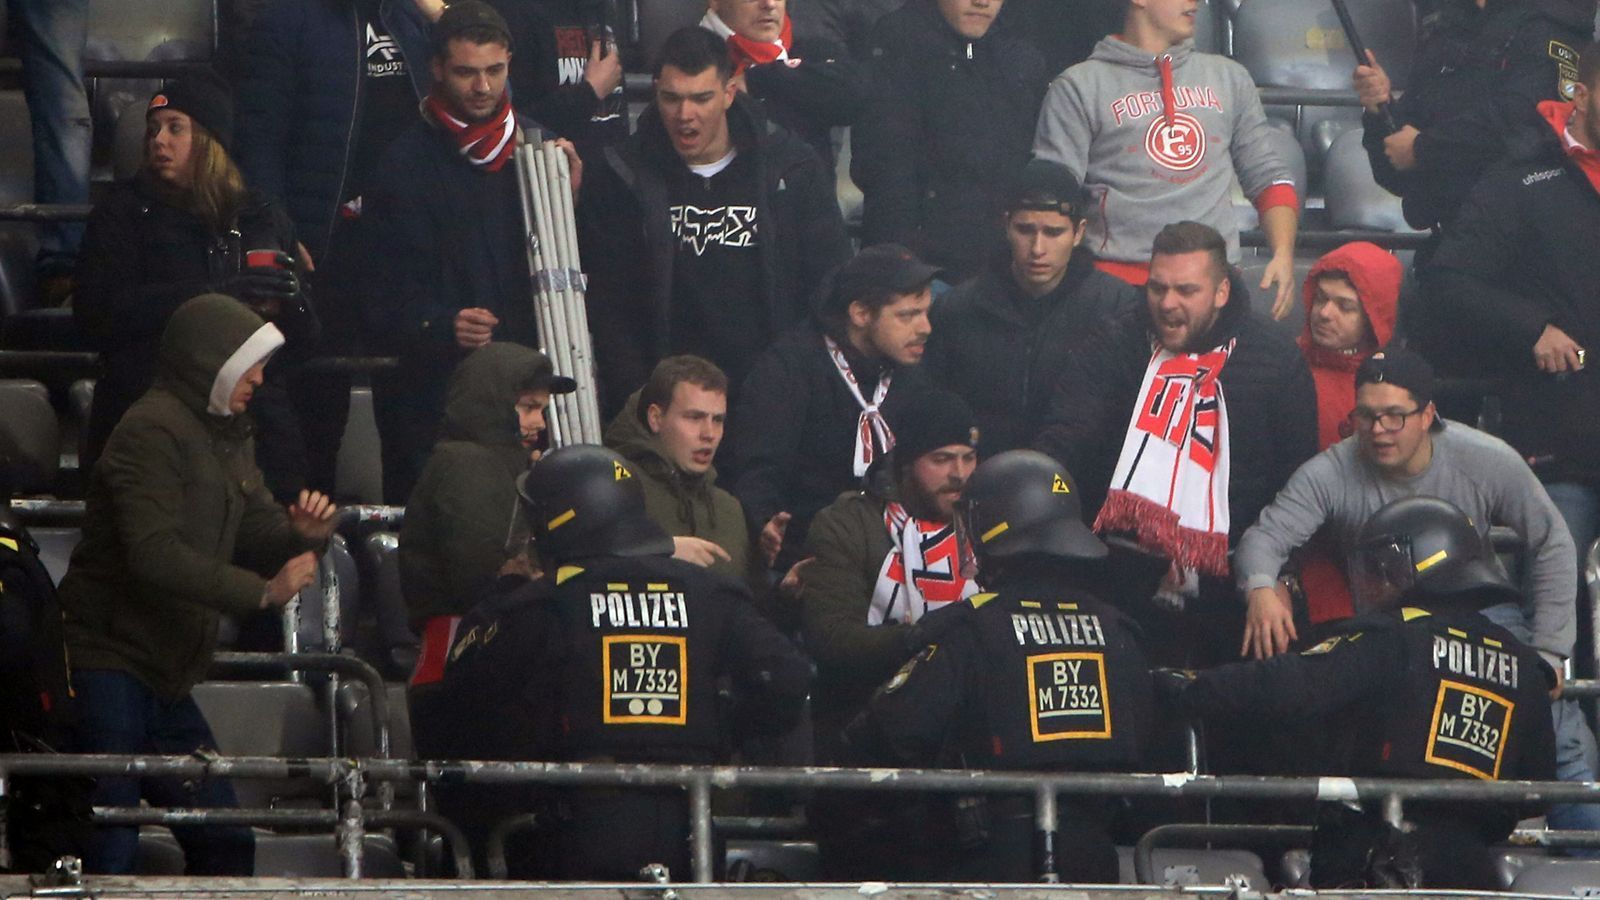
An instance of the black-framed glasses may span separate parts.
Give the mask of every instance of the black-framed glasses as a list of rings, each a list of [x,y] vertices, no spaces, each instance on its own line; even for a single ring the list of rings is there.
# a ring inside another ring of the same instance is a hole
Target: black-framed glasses
[[[1426,407],[1417,407],[1410,411],[1403,412],[1392,410],[1377,412],[1356,408],[1349,414],[1348,418],[1352,425],[1359,429],[1368,430],[1376,423],[1382,431],[1391,432],[1401,430],[1409,418],[1422,412]]]

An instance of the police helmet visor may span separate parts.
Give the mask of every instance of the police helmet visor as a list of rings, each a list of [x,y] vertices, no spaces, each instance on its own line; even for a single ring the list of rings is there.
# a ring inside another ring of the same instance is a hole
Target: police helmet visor
[[[1385,609],[1394,605],[1417,584],[1417,570],[1410,539],[1402,535],[1381,535],[1360,545],[1354,554],[1350,566],[1350,579],[1355,612],[1362,613]]]

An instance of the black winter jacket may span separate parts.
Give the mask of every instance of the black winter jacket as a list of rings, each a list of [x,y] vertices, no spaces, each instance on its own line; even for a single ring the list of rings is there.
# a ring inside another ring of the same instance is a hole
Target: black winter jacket
[[[1317,410],[1314,382],[1300,352],[1288,334],[1260,314],[1250,311],[1247,289],[1235,275],[1230,300],[1220,313],[1205,343],[1209,348],[1235,337],[1238,341],[1218,380],[1228,409],[1228,439],[1232,441],[1229,487],[1230,545],[1251,525],[1296,469],[1318,451]],[[1104,500],[1154,346],[1148,305],[1140,302],[1098,329],[1072,352],[1054,391],[1046,421],[1033,445],[1065,465],[1083,489],[1085,519],[1092,521]]]
[[[932,331],[922,364],[932,381],[964,397],[976,412],[981,432],[980,447],[985,457],[1028,445],[1048,409],[1052,389],[1066,363],[1068,352],[1104,321],[1140,301],[1139,289],[1096,269],[1090,253],[1075,251],[1060,286],[1037,300],[1024,296],[1011,274],[1009,256],[998,257],[989,270],[936,300],[931,311]]]
[[[1393,107],[1398,125],[1414,125],[1420,132],[1415,144],[1416,167],[1400,172],[1387,161],[1383,143],[1388,131],[1379,115],[1365,114],[1363,140],[1378,183],[1402,199],[1406,222],[1419,229],[1449,223],[1474,183],[1520,139],[1537,133],[1539,122],[1531,110],[1541,100],[1566,99],[1562,86],[1576,79],[1578,53],[1593,35],[1595,6],[1592,0],[1489,0],[1481,11],[1472,0],[1437,0],[1419,4],[1420,32],[1408,88]]]
[[[271,0],[257,15],[245,42],[237,86],[237,160],[250,186],[283,201],[296,225],[299,236],[318,263],[323,261],[344,189],[356,136],[365,46],[352,0]],[[419,98],[426,93],[430,82],[428,28],[411,0],[381,0],[378,14],[407,61],[412,84]]]
[[[780,62],[747,67],[745,77],[750,95],[760,101],[770,120],[787,129],[809,144],[823,162],[829,178],[833,177],[836,162],[832,144],[832,126],[852,126],[866,107],[866,73],[863,67],[851,59],[843,46],[824,39],[795,37],[789,52],[790,58],[799,62],[793,66]]]
[[[811,519],[843,492],[860,488],[852,467],[860,406],[845,384],[826,349],[822,327],[809,320],[779,340],[758,359],[744,385],[732,422],[737,430],[732,439],[738,475],[734,490],[754,535],[778,512],[791,512],[778,569],[798,560]],[[881,411],[893,422],[895,407],[919,385],[926,385],[926,376],[915,366],[897,368]],[[846,355],[866,397],[877,387],[880,370],[847,348]]]
[[[602,40],[608,29],[614,29],[613,4],[598,0],[488,0],[505,19],[512,34],[515,53],[509,76],[513,101],[516,108],[562,136],[573,140],[587,160],[593,148],[627,137],[626,105],[620,92],[602,101],[583,78],[591,42]],[[595,117],[614,114],[600,121]]]
[[[863,245],[894,241],[908,245],[927,260],[947,268],[946,280],[961,281],[981,270],[1000,212],[1000,191],[1030,157],[1039,110],[1049,76],[1036,48],[996,26],[979,41],[966,41],[946,23],[932,0],[910,0],[904,7],[881,18],[874,31],[871,51],[872,91],[868,112],[853,130],[851,175],[864,194]]]
[[[582,254],[589,279],[588,305],[606,408],[613,412],[644,382],[656,361],[677,351],[670,344],[675,249],[667,177],[685,165],[672,147],[659,116],[652,106],[641,115],[635,134],[625,143],[607,149],[603,163],[587,169],[578,213]],[[759,183],[766,187],[756,210],[765,293],[752,301],[765,303],[774,336],[781,334],[805,318],[809,300],[826,273],[849,257],[850,247],[836,199],[831,175],[804,142],[787,131],[765,121],[756,105],[741,95],[729,110],[729,127],[736,149],[756,156]]]
[[[1600,483],[1600,460],[1594,451],[1600,439],[1600,369],[1592,360],[1584,370],[1557,377],[1538,372],[1532,350],[1546,325],[1556,325],[1584,348],[1600,347],[1600,193],[1566,153],[1548,124],[1542,136],[1485,177],[1472,192],[1423,278],[1425,347],[1433,357],[1448,347],[1451,362],[1472,364],[1474,372],[1502,377],[1503,437],[1533,462],[1542,479]]]

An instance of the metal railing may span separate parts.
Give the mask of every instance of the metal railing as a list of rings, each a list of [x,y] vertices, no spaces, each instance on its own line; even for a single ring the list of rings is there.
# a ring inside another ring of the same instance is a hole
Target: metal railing
[[[315,778],[341,787],[346,797],[341,809],[342,844],[350,861],[347,872],[360,872],[364,831],[379,813],[367,813],[359,804],[368,782],[679,788],[688,792],[693,881],[709,884],[714,874],[711,799],[713,789],[770,788],[1019,795],[1033,797],[1038,842],[1037,869],[1041,883],[1055,883],[1055,826],[1060,796],[1093,796],[1366,802],[1380,805],[1389,821],[1401,821],[1406,800],[1513,803],[1600,803],[1600,783],[1322,777],[1313,778],[1175,773],[1044,773],[874,768],[744,768],[740,767],[474,761],[410,761],[336,758],[283,760],[255,757],[81,756],[0,754],[0,797],[9,792],[10,778],[33,776]],[[4,839],[4,811],[0,806],[0,840]]]

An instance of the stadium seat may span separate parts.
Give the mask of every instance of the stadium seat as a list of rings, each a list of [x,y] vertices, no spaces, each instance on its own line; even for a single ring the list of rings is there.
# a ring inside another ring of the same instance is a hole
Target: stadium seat
[[[315,687],[305,683],[279,682],[207,681],[195,686],[192,695],[211,726],[219,751],[225,755],[290,757],[316,757],[328,755],[332,748],[329,717]],[[331,798],[331,788],[310,778],[292,781],[235,779],[234,784],[241,806],[267,808],[283,803],[296,806],[319,805]]]
[[[1194,43],[1197,50],[1208,53],[1225,53],[1227,48],[1228,15],[1226,11],[1218,11],[1215,5],[1223,0],[1199,0],[1196,14]]]
[[[1364,130],[1358,127],[1341,133],[1334,141],[1326,156],[1323,181],[1330,224],[1335,228],[1364,229],[1407,232],[1412,230],[1403,217],[1400,199],[1374,182],[1370,161],[1362,143]]]
[[[334,836],[330,834],[277,834],[256,830],[255,877],[311,877],[336,878],[342,876],[342,865]],[[140,876],[181,876],[184,872],[184,857],[180,846],[168,829],[157,827],[141,829],[136,870]],[[369,878],[398,879],[408,877],[392,838],[386,835],[369,833],[364,838],[363,876]]]
[[[0,379],[0,460],[7,462],[12,490],[17,496],[47,492],[54,483],[58,472],[61,451],[59,428],[54,410],[51,405],[47,388],[40,382],[28,379]]]
[[[345,733],[345,751],[347,755],[358,758],[377,757],[377,741],[369,708],[367,687],[361,682],[352,681],[341,684],[340,690],[346,695],[341,701],[347,723]],[[410,724],[406,685],[402,683],[386,684],[390,741],[390,757],[396,759],[414,759],[416,755]]]
[[[1244,66],[1258,85],[1349,91],[1355,59],[1336,15],[1327,0],[1244,0],[1233,20],[1233,57]],[[1397,89],[1405,88],[1415,30],[1412,5],[1388,0],[1349,0],[1349,7],[1361,37],[1383,63]],[[1360,110],[1348,107],[1269,107],[1268,113],[1293,122],[1299,139],[1315,169],[1339,132],[1359,124]]]
[[[1265,891],[1271,890],[1260,859],[1254,852],[1242,850],[1210,850],[1171,848],[1156,848],[1153,853],[1155,873],[1161,887],[1176,888],[1205,885],[1224,885],[1232,878],[1244,890]],[[1134,868],[1132,847],[1118,847],[1120,878],[1122,884],[1137,884]]]
[[[350,410],[337,458],[335,481],[335,497],[340,502],[347,503],[378,504],[382,502],[382,468],[379,437],[373,413],[371,388],[364,386],[356,386],[351,389]]]
[[[339,583],[340,597],[340,624],[339,637],[341,649],[353,634],[354,612],[360,605],[361,581],[356,563],[343,536],[336,534],[329,541],[327,551],[319,562],[318,579],[300,593],[299,648],[302,652],[331,652],[324,630],[324,604],[321,589],[322,577],[327,567],[331,565]]]
[[[818,852],[816,844],[809,842],[747,840],[729,840],[727,844],[725,860],[729,879],[750,882],[817,882],[821,880]]]
[[[1311,266],[1321,254],[1314,251],[1300,251],[1296,254],[1294,266],[1293,302],[1285,319],[1277,323],[1291,338],[1299,337],[1304,327],[1305,315],[1302,293],[1302,286]],[[1245,285],[1250,292],[1252,309],[1269,317],[1275,299],[1268,291],[1258,287],[1268,261],[1266,256],[1246,256],[1240,269]]]
[[[67,569],[72,551],[81,539],[81,530],[77,528],[61,527],[31,526],[28,531],[40,548],[40,559],[55,584],[59,584]]]
[[[1269,119],[1270,128],[1266,139],[1278,156],[1289,168],[1302,209],[1309,195],[1310,185],[1305,153],[1294,135],[1292,126],[1280,120]],[[1244,195],[1235,178],[1233,190],[1233,199],[1236,221],[1241,231],[1259,227],[1259,216],[1254,207]]]
[[[1540,861],[1531,861],[1516,877],[1510,888],[1515,893],[1578,897],[1592,897],[1600,894],[1600,860],[1589,860],[1548,858]]]
[[[97,57],[133,60],[158,59],[181,59],[202,60],[211,58],[214,45],[215,0],[166,0],[156,3],[145,0],[90,0],[88,28],[92,44],[101,55],[113,51],[117,55]]]

